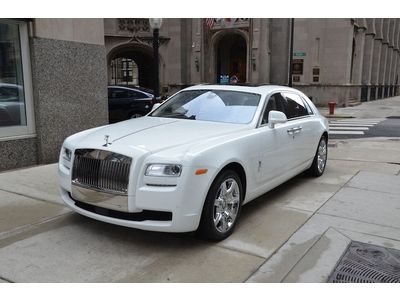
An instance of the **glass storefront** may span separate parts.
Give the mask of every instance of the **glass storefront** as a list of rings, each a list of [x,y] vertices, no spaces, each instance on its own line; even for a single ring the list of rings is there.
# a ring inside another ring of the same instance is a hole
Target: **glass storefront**
[[[18,24],[11,24],[0,21],[0,126],[11,126],[26,125],[25,100],[21,54],[20,39]]]
[[[0,19],[0,138],[10,136],[32,133],[32,125],[30,121],[31,116],[27,113],[30,107],[31,101],[29,92],[30,84],[27,79],[29,74],[23,72],[30,73],[28,46],[27,27],[26,23],[9,20]]]

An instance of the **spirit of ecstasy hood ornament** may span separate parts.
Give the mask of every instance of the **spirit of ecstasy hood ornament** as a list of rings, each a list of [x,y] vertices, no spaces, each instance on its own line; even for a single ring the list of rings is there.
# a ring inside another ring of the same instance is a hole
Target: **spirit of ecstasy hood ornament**
[[[105,135],[105,137],[104,138],[106,143],[102,146],[106,147],[108,147],[106,146],[113,144],[109,142],[109,135]]]

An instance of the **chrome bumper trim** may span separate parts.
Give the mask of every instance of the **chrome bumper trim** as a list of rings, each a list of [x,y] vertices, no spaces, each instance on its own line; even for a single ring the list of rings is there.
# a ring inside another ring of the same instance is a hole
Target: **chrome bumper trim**
[[[127,195],[118,194],[114,192],[107,192],[97,189],[84,187],[75,182],[72,182],[72,186],[71,193],[73,199],[86,203],[101,207],[119,211],[128,212],[128,199]]]

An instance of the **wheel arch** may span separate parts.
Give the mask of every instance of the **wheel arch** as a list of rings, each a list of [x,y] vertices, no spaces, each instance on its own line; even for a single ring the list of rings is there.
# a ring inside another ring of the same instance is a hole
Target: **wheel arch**
[[[243,202],[246,197],[247,183],[247,181],[246,172],[243,166],[239,163],[235,161],[234,162],[230,162],[228,163],[222,168],[218,171],[212,181],[213,183],[217,177],[222,173],[227,170],[231,170],[237,173],[241,181],[243,190]]]
[[[328,142],[328,132],[326,131],[324,131],[321,137],[325,137],[327,140]]]

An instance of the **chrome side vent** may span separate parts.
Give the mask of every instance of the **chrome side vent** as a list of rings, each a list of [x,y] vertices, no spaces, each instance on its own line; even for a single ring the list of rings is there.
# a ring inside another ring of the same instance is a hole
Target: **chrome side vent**
[[[127,194],[129,181],[129,173],[132,160],[131,158],[120,154],[108,151],[93,149],[77,149],[75,153],[72,174],[72,183],[82,187],[108,192],[122,194]]]

